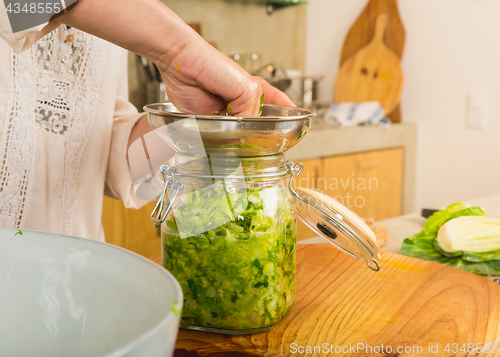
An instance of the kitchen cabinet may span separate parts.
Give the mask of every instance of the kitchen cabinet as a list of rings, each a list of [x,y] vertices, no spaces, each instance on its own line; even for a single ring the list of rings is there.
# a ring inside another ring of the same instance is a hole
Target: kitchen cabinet
[[[105,196],[103,204],[103,208],[102,221],[106,242],[112,244],[125,248],[143,256],[148,257],[160,254],[161,250],[160,228],[155,228],[153,220],[150,217],[156,202],[152,202],[139,209],[127,209],[122,202]]]
[[[372,218],[376,221],[400,216],[402,211],[403,173],[404,150],[400,148],[389,149],[345,155],[328,157],[315,160],[303,160],[305,167],[303,181],[298,181],[301,186],[308,185],[328,194],[351,209],[363,218]],[[317,235],[300,221],[298,225],[298,240],[310,238]]]
[[[393,149],[348,155],[323,159],[321,177],[318,183],[318,188],[329,194],[354,211],[363,218],[372,218],[376,221],[401,215],[402,211],[403,149]]]

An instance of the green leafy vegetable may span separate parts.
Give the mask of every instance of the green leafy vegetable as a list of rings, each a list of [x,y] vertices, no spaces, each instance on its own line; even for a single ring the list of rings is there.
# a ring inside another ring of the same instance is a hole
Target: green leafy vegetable
[[[460,202],[448,206],[445,210],[439,211],[435,213],[430,217],[427,220],[423,228],[422,232],[433,233],[437,233],[440,227],[449,220],[453,218],[455,214],[469,208],[468,204]],[[459,214],[462,216],[467,214]]]
[[[263,93],[261,96],[260,102],[259,115],[259,116],[262,115],[262,111],[263,107],[265,94]]]
[[[237,149],[259,149],[259,146],[253,145],[254,144],[243,143],[240,141],[236,143],[234,142],[229,144],[211,145],[206,145],[204,146],[206,150],[215,151],[219,151],[223,152],[224,150]]]
[[[481,275],[500,275],[500,251],[496,251],[481,253],[466,251],[460,251],[452,253],[445,252],[439,245],[437,241],[437,234],[442,225],[455,218],[466,216],[486,216],[482,209],[478,207],[470,207],[463,203],[456,203],[449,206],[444,210],[435,213],[429,217],[421,232],[411,237],[404,240],[401,250],[401,254],[431,261],[443,264]]]
[[[181,313],[182,308],[181,305],[179,301],[175,301],[172,303],[172,307],[171,309],[172,313],[176,316],[179,316]]]
[[[267,188],[253,188],[234,190],[223,187],[211,187],[188,194],[185,202],[164,225],[162,232],[162,263],[178,280],[184,292],[184,301],[181,326],[200,326],[238,330],[259,328],[273,325],[289,312],[293,303],[295,288],[296,221],[289,202],[278,186]],[[225,223],[203,231],[203,227],[209,226],[216,221]],[[191,235],[184,231],[178,227],[190,227]],[[228,201],[232,209],[228,210]]]

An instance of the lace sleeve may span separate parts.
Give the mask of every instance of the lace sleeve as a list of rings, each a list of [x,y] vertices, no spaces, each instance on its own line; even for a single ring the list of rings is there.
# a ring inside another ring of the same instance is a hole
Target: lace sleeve
[[[0,36],[15,52],[19,53],[24,51],[31,47],[36,41],[57,28],[59,24],[54,22],[50,22],[43,24],[18,32],[13,32],[5,6],[5,2],[0,0]]]
[[[137,122],[145,113],[138,113],[137,109],[127,100],[128,95],[127,74],[127,52],[123,51],[124,53],[121,66],[121,82],[118,86],[118,91],[115,106],[114,118],[110,151],[106,178],[105,195],[113,198],[122,200],[127,208],[139,208],[148,202],[138,199],[134,192],[132,181],[126,155],[128,143],[131,131]]]

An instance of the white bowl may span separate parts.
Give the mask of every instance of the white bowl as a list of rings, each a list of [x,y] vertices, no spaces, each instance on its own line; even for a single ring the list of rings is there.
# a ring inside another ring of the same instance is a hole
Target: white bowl
[[[12,229],[0,229],[0,356],[17,357],[45,356],[58,357],[139,356],[143,357],[172,356],[177,335],[183,298],[180,285],[167,270],[138,255],[111,245],[80,238],[23,230],[21,235]]]

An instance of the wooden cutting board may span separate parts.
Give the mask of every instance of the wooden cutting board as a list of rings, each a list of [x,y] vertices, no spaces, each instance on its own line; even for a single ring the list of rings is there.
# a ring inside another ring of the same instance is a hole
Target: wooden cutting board
[[[340,61],[341,66],[349,56],[350,57],[371,41],[374,35],[376,18],[381,14],[386,14],[389,18],[389,22],[385,37],[385,43],[391,49],[402,59],[405,42],[405,29],[401,20],[398,7],[397,0],[370,0],[362,12],[351,27],[344,41]]]
[[[396,109],[399,104],[403,86],[403,72],[400,59],[396,53],[386,46],[384,38],[390,18],[385,14],[380,14],[377,18],[374,35],[372,41],[349,58],[345,60],[340,69],[337,77],[334,89],[335,102],[355,102],[378,101],[388,115]]]
[[[439,356],[466,355],[444,352],[446,344],[459,344],[500,342],[500,285],[482,277],[442,265],[382,251],[381,272],[374,272],[368,269],[365,264],[346,255],[327,243],[323,244],[297,245],[297,289],[294,307],[288,316],[269,332],[244,336],[229,336],[181,329],[178,337],[175,356],[356,356],[373,355],[395,356],[399,354],[368,354],[361,350],[357,353],[346,352],[345,345],[362,343],[372,347],[391,346],[395,352],[397,346],[422,346],[422,352],[402,353],[398,356]],[[344,352],[322,353],[292,353],[295,346],[320,346],[324,344],[344,347]],[[439,343],[439,353],[429,353],[429,343],[433,348]]]
[[[386,14],[389,18],[389,22],[385,37],[385,44],[396,53],[401,59],[403,54],[405,42],[405,30],[400,17],[397,0],[370,0],[360,15],[349,30],[344,42],[340,62],[340,66],[350,57],[366,45],[373,39],[376,19],[381,14]],[[393,122],[401,122],[401,112],[399,105],[389,116]]]

